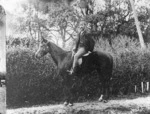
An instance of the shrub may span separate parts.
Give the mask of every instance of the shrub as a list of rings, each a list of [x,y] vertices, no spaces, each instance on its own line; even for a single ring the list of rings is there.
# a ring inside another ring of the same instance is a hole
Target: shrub
[[[7,52],[7,107],[18,106],[22,106],[42,104],[50,103],[60,101],[64,99],[62,81],[61,77],[56,77],[55,74],[57,71],[53,62],[50,56],[48,55],[37,61],[34,57],[34,52],[26,48],[10,48]],[[100,39],[100,40],[96,45],[95,50],[100,50],[111,54],[114,59],[114,63],[112,80],[110,85],[112,89],[112,94],[128,94],[134,92],[134,85],[137,85],[138,88],[140,88],[140,83],[142,81],[146,81],[150,80],[150,75],[149,77],[150,71],[150,46],[147,46],[147,50],[141,50],[138,40],[130,39],[124,36],[119,36],[112,41],[112,45],[109,44],[107,40]],[[87,75],[88,78],[84,84],[84,87],[80,88],[81,98],[75,99],[80,101],[86,99],[90,97],[98,97],[97,88],[98,88],[97,83],[97,78],[93,72],[92,76]],[[86,95],[89,94],[90,96]],[[77,84],[78,86],[78,81]]]
[[[103,50],[103,51],[111,53],[114,59],[114,65],[113,72],[112,83],[111,85],[113,90],[113,94],[127,94],[129,93],[134,92],[134,85],[137,85],[139,89],[141,81],[149,81],[150,77],[149,75],[150,73],[150,56],[149,45],[146,50],[142,50],[138,41],[134,39],[129,39],[128,37],[124,36],[119,36],[113,40],[112,41],[112,46],[109,45],[108,41],[100,40],[97,47],[97,50]]]
[[[55,66],[54,64],[48,56],[44,57],[43,59],[37,60],[34,57],[34,52],[30,51],[31,50],[17,48],[15,49],[9,50],[7,53],[7,106],[21,106],[22,104],[26,105],[31,104],[38,104],[47,103],[60,100],[61,97],[63,92],[62,93],[61,79],[55,77]]]

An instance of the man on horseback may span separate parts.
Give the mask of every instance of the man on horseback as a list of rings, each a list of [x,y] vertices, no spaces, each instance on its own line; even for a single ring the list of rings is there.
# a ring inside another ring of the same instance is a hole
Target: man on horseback
[[[78,61],[81,57],[89,52],[92,52],[94,48],[95,44],[94,38],[100,34],[100,32],[95,31],[94,27],[95,29],[94,25],[91,24],[90,27],[86,27],[84,22],[82,26],[81,24],[81,31],[78,35],[78,36],[75,47],[73,50],[73,56],[74,58],[72,67],[70,71],[68,71],[70,75],[71,75],[76,72],[76,68]]]

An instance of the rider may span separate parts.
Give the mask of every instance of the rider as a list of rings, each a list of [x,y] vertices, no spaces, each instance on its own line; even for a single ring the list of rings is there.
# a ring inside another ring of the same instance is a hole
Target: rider
[[[71,76],[74,72],[75,74],[77,63],[78,63],[78,59],[81,58],[81,57],[89,52],[92,52],[94,48],[95,43],[94,38],[96,36],[100,34],[100,32],[96,32],[93,28],[94,28],[92,24],[91,23],[90,27],[86,27],[84,23],[83,23],[84,25],[82,26],[81,24],[81,31],[78,35],[77,41],[74,49],[73,50],[74,59],[73,61],[73,65],[70,71],[68,71]]]

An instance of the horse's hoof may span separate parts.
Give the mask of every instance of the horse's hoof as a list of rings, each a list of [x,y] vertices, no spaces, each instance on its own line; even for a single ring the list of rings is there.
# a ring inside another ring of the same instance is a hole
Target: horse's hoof
[[[103,99],[100,99],[97,101],[102,102],[103,102]]]
[[[73,103],[69,103],[68,106],[73,106]]]
[[[108,101],[109,100],[99,99],[99,102],[107,103]]]
[[[104,103],[107,103],[109,101],[107,100],[103,100]]]
[[[73,103],[64,102],[64,105],[67,106],[73,106]]]
[[[68,104],[68,102],[64,102],[64,105],[67,106]]]

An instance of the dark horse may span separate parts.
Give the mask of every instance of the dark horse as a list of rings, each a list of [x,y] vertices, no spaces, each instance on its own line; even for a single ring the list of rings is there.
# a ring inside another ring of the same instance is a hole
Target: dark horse
[[[67,99],[67,103],[72,103],[74,98],[70,97],[74,95],[73,90],[73,82],[71,81],[73,77],[78,77],[78,80],[81,80],[81,76],[82,78],[83,74],[90,73],[94,71],[97,71],[99,82],[100,83],[101,83],[99,88],[101,92],[101,97],[100,95],[99,101],[104,101],[105,103],[109,97],[109,90],[110,82],[112,75],[113,63],[113,59],[111,55],[103,52],[95,51],[86,56],[82,57],[82,64],[80,61],[80,65],[78,65],[77,71],[75,74],[78,76],[69,76],[67,70],[69,70],[71,68],[73,61],[72,52],[70,51],[65,51],[53,43],[43,38],[42,39],[39,48],[35,55],[37,57],[35,58],[40,58],[49,53],[56,64],[58,69],[57,72],[60,76],[62,76],[65,93],[67,93],[68,98]]]

